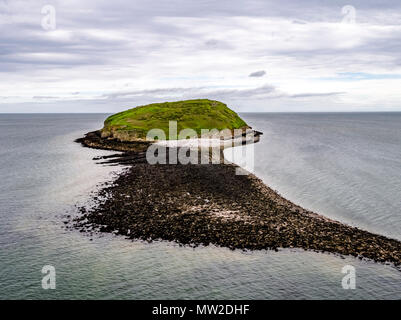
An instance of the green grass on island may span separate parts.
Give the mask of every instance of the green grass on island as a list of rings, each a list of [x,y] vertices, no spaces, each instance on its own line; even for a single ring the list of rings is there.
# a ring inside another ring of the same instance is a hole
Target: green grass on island
[[[131,141],[137,139],[145,139],[148,131],[155,128],[164,130],[167,139],[169,139],[169,121],[177,121],[177,127],[178,133],[183,129],[189,128],[195,130],[200,137],[201,129],[215,129],[219,130],[228,129],[238,129],[248,127],[246,123],[232,110],[224,103],[217,101],[205,99],[198,99],[173,102],[155,103],[137,107],[112,115],[105,120],[104,127],[101,131],[103,137],[107,137],[116,138],[123,141]]]

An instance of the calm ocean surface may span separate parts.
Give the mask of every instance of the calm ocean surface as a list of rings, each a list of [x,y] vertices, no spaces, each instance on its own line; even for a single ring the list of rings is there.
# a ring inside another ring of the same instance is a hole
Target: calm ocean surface
[[[293,250],[243,252],[214,247],[186,248],[167,242],[146,243],[129,241],[113,235],[88,235],[64,229],[64,215],[76,213],[74,205],[85,204],[100,183],[111,180],[123,168],[97,165],[92,157],[113,153],[85,148],[72,141],[87,132],[101,127],[106,114],[48,114],[24,115],[0,114],[0,299],[288,299],[401,299],[401,272],[390,266],[335,255]],[[401,240],[401,113],[384,113],[356,114],[241,114],[252,127],[263,132],[262,141],[255,145],[255,174],[287,198],[306,208],[352,225]],[[44,290],[41,286],[41,270],[44,265],[52,265],[56,268],[57,290]],[[347,264],[355,266],[357,290],[342,290],[342,267]]]

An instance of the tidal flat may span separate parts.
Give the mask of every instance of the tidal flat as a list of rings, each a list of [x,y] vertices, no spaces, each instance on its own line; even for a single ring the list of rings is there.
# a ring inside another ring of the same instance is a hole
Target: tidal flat
[[[238,167],[233,164],[184,165],[180,164],[161,164],[151,165],[147,163],[144,145],[136,146],[134,142],[128,146],[117,141],[104,140],[94,132],[77,141],[85,146],[96,148],[104,148],[125,152],[114,157],[106,157],[102,162],[123,164],[129,167],[110,185],[105,186],[99,192],[95,200],[95,205],[89,208],[80,207],[81,214],[74,222],[74,226],[83,232],[87,231],[112,232],[134,240],[139,239],[148,241],[161,240],[173,241],[183,245],[195,246],[212,244],[232,249],[253,250],[288,248],[294,248],[347,255],[383,263],[387,262],[399,267],[401,263],[401,242],[332,220],[298,206],[267,186],[255,175],[236,175],[235,171]]]

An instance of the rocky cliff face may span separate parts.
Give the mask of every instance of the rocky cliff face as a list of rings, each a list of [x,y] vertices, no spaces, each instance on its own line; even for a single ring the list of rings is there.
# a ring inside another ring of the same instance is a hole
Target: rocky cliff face
[[[101,138],[106,139],[115,139],[124,142],[146,141],[147,140],[140,135],[139,135],[137,131],[133,130],[121,130],[110,128],[103,128],[100,132]]]

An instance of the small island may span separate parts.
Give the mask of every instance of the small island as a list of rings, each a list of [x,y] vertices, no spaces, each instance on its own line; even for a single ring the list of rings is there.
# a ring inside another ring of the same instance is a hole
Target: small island
[[[199,135],[201,129],[247,130],[251,129],[237,114],[221,102],[204,99],[152,104],[131,109],[109,117],[101,130],[89,133],[76,141],[87,147],[119,151],[124,153],[95,159],[104,163],[128,165],[127,169],[110,185],[105,185],[94,199],[96,204],[92,208],[81,207],[79,217],[74,220],[74,227],[83,232],[111,232],[125,236],[130,239],[151,241],[158,240],[174,241],[182,245],[198,246],[212,244],[233,249],[254,250],[286,248],[299,248],[321,252],[327,252],[391,263],[397,267],[401,266],[401,242],[332,220],[296,205],[281,196],[252,174],[236,175],[237,166],[229,163],[209,164],[149,164],[146,159],[146,151],[153,142],[146,140],[146,133],[155,127],[168,131],[168,121],[177,121],[178,129],[193,128]],[[261,135],[254,130],[255,137]]]
[[[188,128],[193,129],[201,137],[201,129],[216,129],[220,131],[226,129],[245,129],[250,127],[233,111],[227,107],[227,105],[221,102],[205,99],[199,99],[197,100],[191,100],[172,102],[156,103],[148,105],[140,106],[118,113],[107,118],[101,131],[102,138],[111,138],[126,142],[139,141],[146,140],[146,136],[149,131],[155,128],[160,129],[167,133],[165,138],[169,139],[169,121],[177,121],[177,132]]]
[[[179,133],[186,129],[190,129],[193,131],[192,138],[211,138],[218,133],[218,138],[234,138],[238,135],[242,136],[251,133],[254,141],[258,141],[259,137],[262,133],[254,130],[232,110],[225,104],[221,102],[207,99],[198,99],[173,102],[156,103],[137,107],[115,114],[107,118],[102,129],[87,134],[82,138],[75,140],[88,147],[111,150],[129,152],[139,152],[146,151],[151,143],[147,138],[147,133],[153,129],[157,129],[162,130],[165,134],[165,140],[174,139],[180,139]],[[176,126],[173,134],[170,129],[171,122],[175,122]],[[210,131],[209,133],[202,132],[203,130]]]

